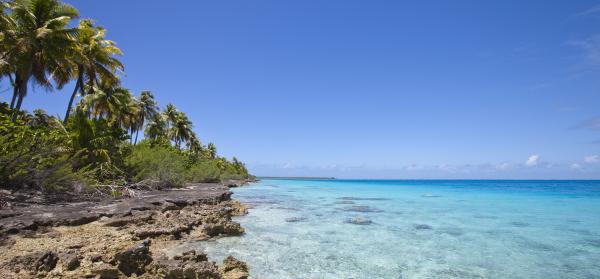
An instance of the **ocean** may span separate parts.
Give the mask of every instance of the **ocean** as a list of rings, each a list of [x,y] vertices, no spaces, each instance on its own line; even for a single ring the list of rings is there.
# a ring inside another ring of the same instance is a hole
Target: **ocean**
[[[221,260],[229,254],[250,264],[252,278],[492,278],[530,279],[600,278],[600,181],[524,181],[482,180],[277,180],[273,179],[234,189],[233,197],[250,206],[249,215],[235,218],[247,231],[241,237],[226,237],[211,241],[192,241],[184,243],[175,250],[182,251],[194,249],[206,252],[212,259]]]

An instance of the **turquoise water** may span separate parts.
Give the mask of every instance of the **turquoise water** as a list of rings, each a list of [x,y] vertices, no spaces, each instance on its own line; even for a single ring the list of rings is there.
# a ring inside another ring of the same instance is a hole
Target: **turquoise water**
[[[235,189],[233,197],[253,206],[248,215],[236,219],[247,230],[244,236],[221,238],[215,241],[186,243],[177,250],[199,249],[206,252],[214,259],[220,260],[230,254],[250,264],[252,278],[536,278],[600,278],[600,181],[394,181],[348,180],[313,181],[305,180],[265,180],[250,186]],[[348,222],[358,216],[373,223],[360,225]]]

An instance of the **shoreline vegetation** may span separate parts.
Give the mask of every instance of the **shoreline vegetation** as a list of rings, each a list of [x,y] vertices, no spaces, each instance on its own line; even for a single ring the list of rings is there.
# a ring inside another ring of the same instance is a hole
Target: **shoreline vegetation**
[[[218,155],[215,143],[202,144],[186,114],[170,103],[161,108],[150,91],[141,91],[137,97],[120,83],[125,67],[118,58],[123,55],[116,43],[106,38],[107,31],[90,19],[81,19],[76,8],[57,0],[0,0],[0,80],[1,94],[10,94],[10,103],[0,102],[0,246],[4,252],[0,256],[0,278],[119,278],[128,277],[147,278],[247,278],[248,265],[233,258],[227,258],[221,266],[209,261],[204,253],[191,251],[168,259],[163,251],[178,241],[242,234],[244,230],[230,217],[246,213],[245,207],[230,198],[229,187],[237,187],[256,180],[235,156],[230,160]],[[63,119],[48,114],[38,108],[31,113],[22,109],[32,86],[52,91],[73,85]]]
[[[259,179],[279,180],[336,180],[336,178],[334,177],[279,177],[275,176],[275,177],[266,176],[256,177]]]
[[[251,178],[244,164],[235,157],[231,160],[218,156],[215,143],[202,144],[186,114],[169,103],[162,111],[150,91],[143,91],[136,97],[119,82],[125,66],[117,59],[122,53],[113,41],[106,39],[106,30],[94,24],[93,20],[83,18],[75,28],[71,21],[79,17],[76,8],[56,0],[16,0],[1,2],[0,35],[3,42],[0,46],[0,82],[12,89],[11,104],[0,103],[0,187],[14,189],[32,187],[47,190],[85,191],[90,189],[119,196],[141,187],[159,188],[178,187],[186,183],[209,182]],[[27,96],[28,88],[38,86],[50,91],[61,88],[70,83],[75,85],[63,120],[37,109],[30,113],[20,109]]]

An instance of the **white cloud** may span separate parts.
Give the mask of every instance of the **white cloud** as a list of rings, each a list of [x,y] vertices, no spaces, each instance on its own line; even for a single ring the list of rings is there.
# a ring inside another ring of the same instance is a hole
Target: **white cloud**
[[[572,163],[574,164],[571,164],[570,168],[576,170],[578,170],[582,168],[582,167],[581,165],[577,163]]]
[[[496,166],[496,169],[501,170],[505,170],[509,168],[510,166],[510,164],[506,162],[502,163]]]
[[[529,157],[525,163],[525,165],[530,167],[532,166],[536,166],[539,162],[540,156],[536,154],[534,154]]]
[[[576,16],[581,17],[583,17],[599,13],[600,11],[600,5],[597,5],[577,14],[576,15]]]
[[[587,163],[595,163],[600,162],[600,157],[597,155],[591,155],[584,157],[584,162]]]

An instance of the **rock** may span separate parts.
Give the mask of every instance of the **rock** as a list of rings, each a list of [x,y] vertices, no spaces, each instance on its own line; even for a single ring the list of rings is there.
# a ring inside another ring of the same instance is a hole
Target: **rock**
[[[150,240],[146,240],[137,246],[133,248],[127,250],[116,255],[113,261],[117,266],[120,271],[127,276],[131,276],[132,274],[141,275],[145,272],[145,267],[152,262],[152,258],[149,250]]]
[[[219,269],[222,275],[222,279],[244,279],[248,278],[249,274],[249,270],[246,263],[238,260],[231,256],[224,259],[223,264]]]
[[[289,217],[291,218],[286,218],[285,221],[288,222],[301,222],[307,220],[307,218],[305,217]]]
[[[190,250],[190,251],[183,252],[182,255],[178,255],[174,256],[175,261],[176,260],[180,260],[184,262],[192,261],[193,262],[197,262],[208,261],[208,256],[204,253],[198,253],[194,250]]]
[[[362,217],[356,217],[349,219],[345,222],[348,223],[358,225],[368,225],[372,224],[372,221],[370,219]]]
[[[231,236],[237,236],[243,234],[245,231],[243,227],[238,223],[234,222],[227,222],[224,226],[224,234]]]
[[[151,264],[149,268],[154,275],[158,278],[187,279],[188,278],[208,278],[206,279],[215,278],[213,279],[222,278],[215,263],[207,261],[207,256],[203,253],[197,253],[193,250],[184,253],[180,256],[176,256],[170,260],[165,257],[160,257]]]
[[[426,224],[418,224],[414,226],[416,228],[414,229],[421,230],[429,230],[433,229],[432,227]]]
[[[364,205],[354,205],[350,207],[345,209],[345,211],[358,212],[365,212],[363,213],[372,212],[381,212],[382,210],[374,208]]]
[[[61,262],[62,260],[65,269],[69,271],[72,271],[76,269],[80,266],[80,261],[79,257],[75,254],[68,254],[63,257],[61,257]]]
[[[336,201],[335,204],[355,204],[355,202],[351,200],[339,200],[341,201]]]
[[[227,234],[225,235],[235,236],[243,234],[244,230],[239,223],[229,221],[223,224],[219,224],[209,223],[202,225],[202,231],[207,235],[212,237],[217,236],[221,234]]]
[[[248,207],[240,202],[236,200],[231,200],[233,201],[227,201],[226,203],[228,208],[229,207],[231,209],[230,212],[231,215],[236,216],[242,216],[247,214],[248,212]]]
[[[119,272],[117,268],[111,265],[104,263],[92,269],[92,273],[102,279],[118,279],[119,277]]]
[[[40,256],[36,262],[35,265],[35,270],[40,271],[50,271],[55,268],[59,258],[58,258],[57,254],[51,251],[48,251]]]
[[[97,262],[102,261],[102,255],[97,253],[91,253],[89,256],[89,260],[92,262]]]

